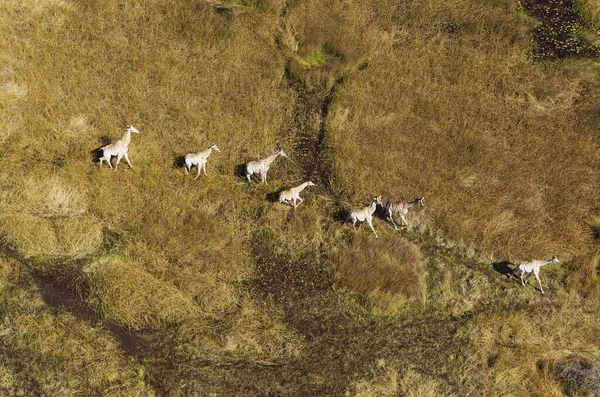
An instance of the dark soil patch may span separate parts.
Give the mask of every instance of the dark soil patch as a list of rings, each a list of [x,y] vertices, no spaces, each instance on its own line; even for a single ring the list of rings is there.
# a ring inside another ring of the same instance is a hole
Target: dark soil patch
[[[535,58],[541,60],[552,60],[565,58],[598,57],[600,53],[600,46],[589,42],[583,38],[583,34],[586,30],[590,30],[581,16],[573,0],[522,0],[521,4],[528,14],[542,22],[533,32],[536,43],[534,54]]]

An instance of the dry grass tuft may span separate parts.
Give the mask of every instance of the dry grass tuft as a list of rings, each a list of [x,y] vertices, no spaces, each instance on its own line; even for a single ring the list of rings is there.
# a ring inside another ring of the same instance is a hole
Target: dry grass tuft
[[[107,318],[132,329],[156,328],[164,325],[176,323],[196,316],[199,312],[191,299],[179,290],[168,283],[157,279],[143,270],[133,262],[127,261],[119,258],[111,257],[94,263],[85,269],[88,279],[90,291],[88,301],[103,313]],[[143,289],[138,287],[143,285]]]
[[[58,258],[78,258],[95,253],[102,245],[102,235],[98,220],[91,217],[48,219],[24,213],[0,218],[0,230],[6,243],[17,251],[23,257],[27,259],[34,259],[41,261]]]
[[[405,396],[410,397],[434,397],[440,395],[438,382],[423,375],[411,369],[407,369],[403,374],[399,382],[400,387]]]
[[[31,199],[38,208],[34,208],[34,212],[42,214],[46,217],[61,217],[83,215],[87,210],[87,200],[82,194],[75,189],[66,187],[56,180],[49,180],[42,185],[36,184],[37,188],[39,189]],[[40,201],[36,203],[36,199]]]
[[[399,238],[388,240],[376,239],[365,233],[356,233],[345,246],[339,246],[332,249],[332,257],[335,285],[339,288],[348,288],[366,300],[368,306],[372,308],[374,313],[391,314],[399,310],[409,301],[424,301],[427,288],[425,282],[426,273],[424,261],[418,246]]]
[[[576,0],[575,3],[585,19],[591,23],[597,30],[600,26],[600,1],[596,0]]]
[[[0,363],[0,393],[4,395],[42,395],[87,394],[145,396],[154,395],[153,391],[147,384],[142,366],[132,364],[123,354],[118,341],[104,329],[95,327],[88,322],[66,312],[53,310],[45,304],[40,290],[34,283],[21,264],[1,259],[0,264],[0,301],[2,305],[3,319],[0,325]]]
[[[571,304],[565,304],[562,308],[547,310],[542,308],[538,313],[534,308],[532,312],[517,311],[478,315],[471,324],[469,332],[471,351],[476,357],[476,364],[470,371],[469,377],[474,380],[474,387],[481,387],[495,395],[506,394],[520,394],[561,395],[560,377],[555,376],[552,363],[558,364],[574,354],[593,363],[600,353],[599,326],[594,309],[583,310]]]
[[[222,337],[222,345],[224,350],[233,353],[237,356],[246,357],[250,359],[276,363],[300,358],[305,345],[301,337],[290,329],[286,324],[281,321],[281,314],[278,310],[267,303],[262,303],[247,298],[242,301],[239,309],[232,318],[228,320],[227,328]]]
[[[397,396],[399,392],[398,377],[398,371],[392,368],[377,368],[377,373],[371,381],[362,380],[355,383],[354,386],[354,392],[352,393],[347,392],[346,395],[350,396],[361,397],[380,396],[378,397]]]

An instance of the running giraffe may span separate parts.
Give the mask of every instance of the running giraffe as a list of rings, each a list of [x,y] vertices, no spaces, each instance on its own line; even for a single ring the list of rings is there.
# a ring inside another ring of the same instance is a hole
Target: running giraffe
[[[126,132],[123,138],[113,143],[107,145],[99,149],[102,153],[102,157],[100,157],[100,169],[102,166],[103,161],[106,161],[110,168],[113,168],[111,162],[111,158],[114,156],[118,157],[114,168],[116,170],[120,161],[123,156],[130,168],[133,168],[129,160],[128,155],[128,146],[130,142],[131,138],[131,133],[139,134],[140,132],[134,127],[128,124]]]
[[[281,203],[292,201],[292,203],[288,203],[295,209],[303,200],[298,194],[308,186],[315,186],[314,182],[308,181],[294,187],[280,192],[278,201]],[[299,202],[296,204],[297,200]]]
[[[553,257],[547,260],[535,260],[530,262],[519,264],[515,268],[512,273],[508,274],[509,279],[512,279],[516,272],[520,272],[520,277],[523,287],[525,287],[525,282],[523,278],[525,274],[529,275],[529,274],[533,273],[539,284],[542,294],[544,293],[540,279],[539,274],[541,267],[550,263],[555,263],[560,261],[557,256],[553,256]]]
[[[394,226],[395,230],[399,230],[393,219],[393,215],[396,214],[401,218],[401,228],[406,226],[407,222],[405,217],[408,213],[409,209],[416,205],[423,207],[425,206],[424,201],[424,197],[420,197],[410,202],[397,202],[387,201],[385,205],[387,219],[388,217]]]
[[[378,236],[374,229],[372,222],[373,214],[376,210],[378,204],[381,205],[381,196],[373,197],[371,204],[360,209],[352,210],[348,217],[348,221],[351,221],[353,224],[353,228],[356,229],[355,225],[357,221],[361,222],[366,221],[370,228],[378,239]]]
[[[273,162],[278,156],[287,157],[287,156],[283,150],[280,150],[275,153],[267,158],[248,162],[246,165],[246,177],[251,184],[251,176],[254,174],[259,174],[261,177],[261,182],[267,184],[267,173],[270,168],[270,166]]]
[[[206,166],[207,160],[213,150],[220,152],[216,144],[212,144],[209,148],[201,152],[197,153],[190,153],[185,156],[185,170],[187,175],[191,170],[191,166],[197,166],[197,175],[194,179],[195,181],[200,175],[201,170],[203,170],[204,174],[207,175],[206,170]]]

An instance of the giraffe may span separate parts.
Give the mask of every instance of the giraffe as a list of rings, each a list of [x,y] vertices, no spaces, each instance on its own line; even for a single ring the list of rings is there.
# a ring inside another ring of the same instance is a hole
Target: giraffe
[[[195,180],[199,178],[201,170],[203,170],[204,174],[207,175],[206,170],[206,166],[207,160],[213,150],[220,152],[216,144],[212,144],[209,148],[201,152],[187,154],[185,157],[185,166],[184,168],[187,175],[193,166],[197,166],[198,171],[197,176],[193,179]]]
[[[273,162],[278,156],[287,157],[287,156],[283,150],[278,150],[277,152],[267,158],[248,162],[246,165],[246,177],[251,184],[251,176],[254,174],[259,174],[261,177],[261,181],[267,184],[267,173],[270,168],[270,166]]]
[[[113,168],[111,164],[111,159],[114,155],[118,158],[114,168],[116,170],[119,163],[122,157],[125,157],[125,159],[130,168],[133,168],[129,160],[128,155],[128,146],[130,142],[131,138],[131,133],[139,134],[140,132],[134,127],[128,124],[126,132],[122,139],[115,142],[107,145],[99,149],[102,151],[102,157],[100,157],[100,169],[102,166],[102,162],[106,161],[110,168]]]
[[[554,256],[547,260],[535,260],[530,262],[518,264],[511,274],[508,274],[509,279],[512,279],[516,272],[520,272],[520,277],[523,287],[525,287],[525,282],[523,278],[524,275],[533,273],[537,280],[539,284],[542,294],[544,293],[540,279],[539,274],[541,267],[550,263],[561,262],[557,257],[558,256]]]
[[[425,206],[424,201],[424,197],[420,197],[410,202],[397,202],[387,201],[385,205],[386,213],[387,218],[391,221],[395,229],[395,230],[399,230],[393,219],[393,215],[396,214],[401,218],[401,228],[406,226],[407,222],[405,217],[408,213],[409,209],[416,205],[423,207]]]
[[[381,205],[381,196],[373,197],[371,204],[360,209],[352,210],[347,219],[353,223],[353,228],[356,229],[355,225],[357,221],[361,222],[366,221],[370,228],[378,239],[378,236],[374,229],[372,222],[373,214],[376,210],[378,204]]]
[[[278,201],[281,203],[291,201],[294,203],[290,205],[292,205],[295,211],[296,207],[304,200],[298,194],[308,186],[315,186],[314,182],[308,181],[297,186],[284,191],[280,192]],[[295,203],[299,200],[298,204]]]

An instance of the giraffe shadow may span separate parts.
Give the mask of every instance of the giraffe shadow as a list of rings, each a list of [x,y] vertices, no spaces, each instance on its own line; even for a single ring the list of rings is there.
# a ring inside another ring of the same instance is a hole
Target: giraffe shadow
[[[387,213],[385,206],[378,204],[377,203],[376,210],[374,216],[386,223],[390,228],[394,229],[393,223],[390,220]]]
[[[334,221],[339,222],[345,223],[349,221],[350,211],[342,208],[336,211],[334,211],[332,216],[334,220]]]
[[[492,264],[493,269],[497,272],[508,277],[515,270],[508,265],[513,265],[513,263],[509,261],[503,260],[505,261],[496,262]]]
[[[185,167],[185,156],[174,153],[173,156],[172,168],[175,169],[181,169]]]
[[[279,197],[280,193],[285,189],[279,189],[279,190],[272,192],[268,193],[265,197],[267,201],[271,203],[275,203],[278,202]]]
[[[101,157],[103,156],[103,152],[102,149],[107,145],[111,143],[111,142],[110,138],[106,135],[104,135],[100,137],[100,141],[102,142],[102,145],[90,151],[90,154],[92,158],[92,162],[94,163],[99,162]]]
[[[234,175],[240,178],[245,179],[246,179],[246,164],[244,163],[240,164],[235,165],[234,170]]]
[[[387,221],[387,212],[384,206],[379,204],[377,204],[376,207],[376,209],[374,213],[374,216],[382,220]]]

